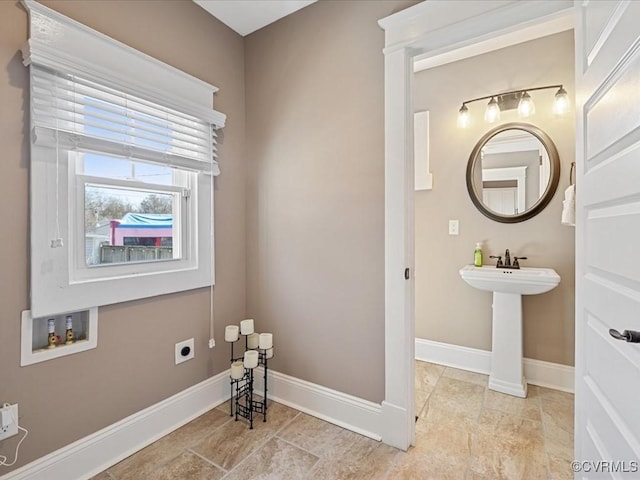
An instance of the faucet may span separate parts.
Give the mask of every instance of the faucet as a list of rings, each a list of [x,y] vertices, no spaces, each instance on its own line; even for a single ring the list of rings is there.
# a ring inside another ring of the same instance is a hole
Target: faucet
[[[504,256],[504,264],[502,260],[503,256],[496,256],[490,255],[490,258],[494,258],[497,259],[496,268],[515,269],[520,269],[519,260],[526,260],[528,257],[519,257],[515,256],[512,264],[511,262],[511,258],[509,249],[506,249]]]

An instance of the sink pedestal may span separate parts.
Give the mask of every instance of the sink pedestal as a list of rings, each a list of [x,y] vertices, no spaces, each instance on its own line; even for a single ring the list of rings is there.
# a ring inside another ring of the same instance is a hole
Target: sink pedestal
[[[491,370],[488,387],[493,390],[503,393],[525,398],[527,394],[527,386],[523,373],[522,306],[521,295],[517,293],[507,293],[494,291],[493,296],[492,345],[492,353]]]
[[[488,387],[493,390],[524,398],[527,394],[527,386],[523,373],[523,342],[522,331],[523,320],[521,296],[540,294],[550,291],[560,283],[560,277],[553,269],[526,267],[518,269],[499,268],[486,266],[478,267],[467,265],[460,269],[462,279],[474,288],[493,292],[492,349],[491,370]]]

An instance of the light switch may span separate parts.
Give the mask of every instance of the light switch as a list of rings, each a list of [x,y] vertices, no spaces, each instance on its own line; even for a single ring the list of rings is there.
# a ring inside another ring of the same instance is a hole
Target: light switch
[[[457,220],[449,220],[449,235],[459,235],[459,221]]]

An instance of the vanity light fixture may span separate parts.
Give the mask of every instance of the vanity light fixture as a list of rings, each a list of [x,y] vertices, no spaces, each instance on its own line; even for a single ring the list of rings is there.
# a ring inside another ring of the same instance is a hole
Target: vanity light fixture
[[[535,113],[535,106],[533,101],[528,93],[529,92],[524,92],[518,104],[518,115],[521,117],[529,117]]]
[[[500,114],[501,110],[498,103],[492,96],[486,108],[484,119],[490,123],[494,123],[496,121],[500,119]]]
[[[464,104],[463,104],[459,111],[457,123],[459,128],[465,128],[469,126],[470,118],[468,107]]]
[[[489,99],[484,116],[485,120],[490,123],[494,123],[500,119],[500,113],[503,111],[517,108],[519,117],[527,117],[535,114],[535,106],[529,92],[546,89],[558,89],[555,95],[552,110],[554,114],[559,115],[567,113],[570,109],[570,103],[568,95],[562,85],[550,85],[548,86],[538,87],[485,96],[469,100],[463,102],[458,114],[458,128],[465,128],[469,126],[470,122],[470,113],[467,105],[473,102]]]
[[[570,102],[566,90],[561,86],[557,93],[555,95],[553,106],[553,113],[557,115],[561,115],[567,113],[570,109]]]

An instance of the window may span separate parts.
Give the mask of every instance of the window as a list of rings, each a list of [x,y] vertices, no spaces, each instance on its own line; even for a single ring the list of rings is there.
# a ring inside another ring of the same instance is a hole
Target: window
[[[31,21],[43,25],[39,15],[49,18],[46,24],[66,31],[66,35],[77,41],[60,44],[60,49],[42,46],[47,55],[38,56],[38,35],[45,35],[47,45],[58,40],[41,29],[33,29],[24,62],[30,66],[31,92],[31,193],[32,311],[37,317],[211,285],[213,280],[213,176],[219,173],[216,157],[216,130],[224,125],[224,115],[193,101],[193,92],[212,95],[214,88],[86,28],[60,20],[61,16],[38,4],[28,2]],[[105,65],[90,64],[82,55],[91,55],[90,62],[105,61]],[[149,87],[140,89],[141,77]],[[108,67],[112,67],[116,74],[108,74]]]

